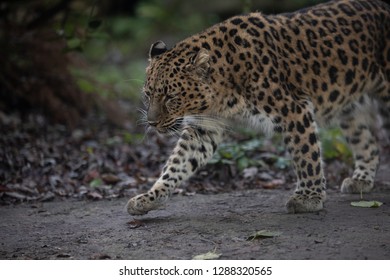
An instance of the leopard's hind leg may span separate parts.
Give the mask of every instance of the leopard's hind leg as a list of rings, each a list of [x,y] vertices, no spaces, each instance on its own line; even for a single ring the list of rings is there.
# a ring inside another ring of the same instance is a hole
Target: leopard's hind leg
[[[369,91],[370,97],[364,95],[349,108],[342,113],[340,125],[342,130],[353,153],[355,163],[352,177],[344,179],[341,188],[341,192],[346,193],[366,193],[371,191],[374,186],[374,181],[379,162],[379,150],[376,139],[372,132],[375,130],[375,122],[377,122],[377,111],[372,104],[371,98],[376,98],[379,102],[379,112],[382,115],[384,128],[390,129],[390,84],[384,76],[380,76],[374,88]]]
[[[371,191],[374,186],[374,181],[379,162],[379,151],[376,139],[373,132],[375,126],[376,116],[372,114],[372,109],[373,107],[369,97],[364,94],[362,97],[343,112],[341,116],[340,126],[345,137],[352,151],[354,159],[354,170],[352,176],[344,179],[341,186],[341,192],[346,193],[366,193]]]

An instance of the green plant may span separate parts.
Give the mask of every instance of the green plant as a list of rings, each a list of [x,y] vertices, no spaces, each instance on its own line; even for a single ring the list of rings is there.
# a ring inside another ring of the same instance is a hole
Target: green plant
[[[328,160],[337,159],[342,160],[348,162],[352,162],[352,155],[351,151],[348,146],[345,139],[342,135],[340,129],[336,128],[326,129],[320,130],[320,138],[322,142],[322,152],[324,159]]]
[[[290,165],[290,161],[282,156],[276,154],[265,152],[264,141],[257,138],[253,138],[248,140],[237,142],[225,143],[221,144],[219,148],[210,162],[210,164],[214,164],[233,165],[237,166],[238,170],[241,171],[249,167],[267,167],[270,165],[274,165],[278,168],[283,169]]]

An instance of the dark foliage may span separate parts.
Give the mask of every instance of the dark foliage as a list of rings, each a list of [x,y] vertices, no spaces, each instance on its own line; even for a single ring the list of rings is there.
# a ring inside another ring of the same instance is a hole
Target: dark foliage
[[[23,114],[32,110],[45,114],[54,122],[58,122],[73,126],[87,113],[92,109],[94,104],[90,97],[80,91],[69,70],[71,62],[71,54],[66,51],[67,47],[66,37],[53,27],[64,25],[67,19],[67,15],[72,12],[70,8],[71,1],[67,0],[57,1],[21,1],[2,2],[0,13],[0,47],[1,53],[0,74],[0,109],[5,112],[18,111]]]

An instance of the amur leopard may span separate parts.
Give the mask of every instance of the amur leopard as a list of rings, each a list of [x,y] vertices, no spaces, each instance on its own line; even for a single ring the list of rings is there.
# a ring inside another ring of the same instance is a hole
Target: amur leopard
[[[295,12],[277,15],[266,15],[254,13],[232,17],[180,42],[170,49],[160,40],[151,46],[146,80],[143,90],[147,100],[147,123],[161,133],[179,133],[180,137],[159,178],[148,192],[131,198],[126,206],[130,215],[142,215],[166,202],[176,188],[201,167],[212,157],[222,139],[226,128],[222,120],[242,120],[255,127],[282,133],[285,145],[290,153],[297,178],[296,189],[286,204],[288,213],[313,212],[323,209],[326,181],[324,175],[318,126],[338,122],[353,152],[355,164],[353,175],[342,182],[341,192],[348,193],[370,192],[374,185],[374,179],[379,161],[379,151],[373,134],[372,109],[368,106],[376,99],[384,118],[384,127],[390,128],[390,6],[379,0],[342,0],[329,2]]]

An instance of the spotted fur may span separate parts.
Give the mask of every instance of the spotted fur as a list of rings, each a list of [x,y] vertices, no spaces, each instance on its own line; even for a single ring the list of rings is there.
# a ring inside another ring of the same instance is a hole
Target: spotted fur
[[[128,212],[133,215],[143,214],[157,208],[167,200],[177,186],[211,158],[222,138],[225,128],[223,120],[241,119],[255,126],[282,133],[287,148],[292,157],[297,178],[296,190],[287,202],[287,210],[292,213],[317,211],[323,208],[326,181],[324,175],[317,126],[338,122],[354,154],[355,168],[353,175],[342,182],[341,191],[349,193],[368,192],[373,188],[375,175],[379,161],[377,144],[371,132],[373,125],[368,106],[374,100],[378,100],[385,118],[384,127],[390,127],[390,7],[382,1],[341,0],[326,3],[292,13],[268,16],[258,13],[236,16],[182,41],[169,50],[164,43],[160,41],[152,45],[144,92],[148,101],[147,120],[157,131],[179,133],[180,137],[159,178],[150,191],[130,199],[127,205]]]

